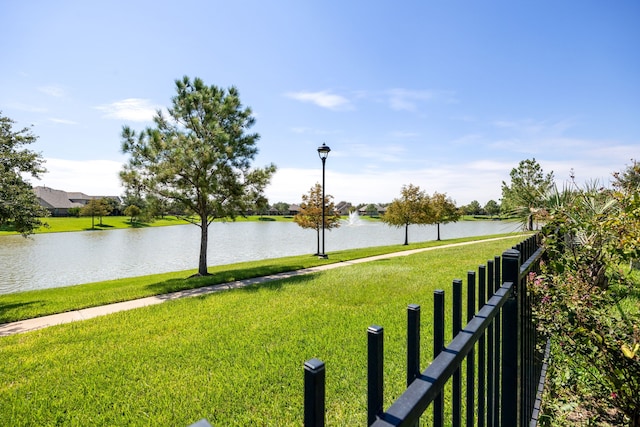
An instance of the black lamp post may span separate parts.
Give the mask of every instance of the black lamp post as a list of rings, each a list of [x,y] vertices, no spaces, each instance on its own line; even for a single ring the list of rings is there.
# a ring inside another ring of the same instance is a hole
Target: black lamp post
[[[331,150],[324,142],[317,150],[320,158],[322,162],[322,222],[322,252],[317,255],[321,258],[328,258],[325,252],[325,207],[326,209],[325,200],[325,163],[329,153]]]

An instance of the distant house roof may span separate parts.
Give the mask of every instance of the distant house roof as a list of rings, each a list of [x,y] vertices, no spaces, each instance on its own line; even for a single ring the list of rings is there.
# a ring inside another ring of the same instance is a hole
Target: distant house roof
[[[69,198],[69,193],[61,190],[57,190],[46,187],[42,187],[34,187],[33,190],[42,206],[49,209],[67,209],[75,207],[81,207],[85,204],[73,201]]]
[[[91,196],[89,196],[81,192],[66,192],[67,196],[71,201],[78,202],[83,202],[85,203],[92,199],[97,197]]]
[[[347,215],[349,214],[352,207],[353,207],[351,203],[342,201],[336,205],[335,210],[341,214],[342,215]]]
[[[273,215],[281,213],[273,206],[270,206],[268,212],[269,210],[269,214]]]
[[[77,207],[81,207],[87,204],[91,199],[111,198],[120,201],[120,198],[116,196],[90,196],[80,192],[67,192],[62,190],[58,190],[46,187],[39,186],[32,188],[42,206],[48,209],[67,209]]]
[[[377,204],[375,204],[374,207],[377,213],[382,214],[386,213],[387,209],[386,207],[383,207]],[[366,213],[369,205],[368,205],[361,207],[359,210],[360,213]]]
[[[299,205],[295,204],[291,204],[289,207],[289,213],[292,214],[296,214],[300,212],[301,211],[301,207]]]

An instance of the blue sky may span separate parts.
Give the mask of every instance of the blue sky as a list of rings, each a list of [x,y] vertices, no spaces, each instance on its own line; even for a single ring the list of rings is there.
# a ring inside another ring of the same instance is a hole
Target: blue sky
[[[185,75],[222,87],[237,86],[243,104],[251,107],[257,120],[253,130],[261,135],[255,166],[275,163],[279,169],[266,192],[270,201],[297,202],[322,176],[316,148],[324,142],[332,148],[326,166],[326,191],[336,199],[355,203],[390,202],[405,184],[418,185],[428,193],[444,192],[461,205],[477,199],[481,204],[501,198],[501,183],[522,159],[534,158],[562,184],[573,169],[579,182],[598,179],[607,184],[611,175],[640,157],[640,3],[636,1],[404,1],[157,1],[1,1],[0,6],[0,110],[22,127],[31,125],[39,140],[31,148],[42,153],[49,172],[33,184],[97,195],[122,194],[117,174],[126,158],[120,151],[120,132],[124,124],[139,130],[147,126],[156,109],[167,107],[175,93],[175,80]]]

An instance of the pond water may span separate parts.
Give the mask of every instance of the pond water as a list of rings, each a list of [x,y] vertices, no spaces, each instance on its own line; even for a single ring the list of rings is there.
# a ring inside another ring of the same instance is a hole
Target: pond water
[[[26,239],[20,236],[0,236],[0,294],[72,285],[76,284],[197,268],[199,248],[199,228],[192,225],[177,226],[43,234],[33,235]],[[210,225],[208,255],[209,266],[238,262],[316,253],[316,231],[302,229],[296,223],[262,221],[258,222],[217,223]],[[400,244],[404,243],[404,228],[392,228],[380,222],[358,221],[354,225],[347,222],[339,228],[325,232],[325,252],[364,247]],[[442,239],[513,232],[518,230],[519,224],[496,221],[463,221],[440,226]],[[409,226],[409,242],[436,240],[436,226],[414,226]]]

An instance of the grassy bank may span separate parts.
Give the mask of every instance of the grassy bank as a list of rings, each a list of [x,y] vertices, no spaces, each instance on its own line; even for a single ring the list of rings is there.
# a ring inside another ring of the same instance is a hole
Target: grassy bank
[[[118,229],[135,228],[160,227],[165,226],[190,224],[188,221],[174,216],[167,216],[148,222],[130,221],[130,217],[122,216],[108,216],[103,218],[101,225],[98,217],[94,219],[94,225],[93,229],[91,217],[53,217],[41,218],[41,221],[47,225],[35,230],[35,234],[53,233],[58,232],[92,231]],[[293,222],[293,217],[289,215],[269,216],[262,216],[255,215],[244,217],[236,217],[235,222],[259,221],[272,222],[272,221],[285,222]],[[498,220],[495,218],[475,218],[471,216],[464,216],[460,220],[469,221]],[[19,234],[6,227],[4,228],[0,227],[0,236],[9,235],[16,235]],[[380,221],[379,217],[363,216],[359,218],[364,221]],[[218,222],[231,221],[227,219],[219,219]],[[345,216],[344,219],[349,218]]]
[[[467,241],[475,241],[497,236],[477,237],[415,243],[407,246],[397,245],[357,249],[332,252],[329,259],[320,259],[308,255],[296,256],[210,267],[211,276],[188,278],[198,271],[191,270],[121,279],[71,286],[0,295],[0,324],[4,323],[128,300],[228,282],[316,266],[400,251]]]
[[[515,238],[454,247],[356,265],[201,297],[171,301],[163,304],[18,335],[0,338],[0,414],[14,426],[41,425],[188,425],[204,417],[213,425],[302,425],[303,405],[303,362],[315,356],[327,363],[327,425],[364,425],[366,421],[366,327],[377,323],[385,328],[385,408],[401,393],[405,386],[406,305],[412,303],[422,304],[422,367],[431,359],[430,324],[433,290],[443,288],[450,295],[450,283],[522,239]],[[321,261],[307,256],[309,263]]]
[[[160,227],[166,226],[190,224],[188,221],[174,216],[167,216],[148,222],[143,222],[137,221],[131,222],[130,217],[122,216],[107,216],[102,218],[102,225],[97,217],[94,220],[94,225],[93,229],[91,217],[53,217],[41,218],[41,221],[46,225],[35,230],[35,234],[40,234],[61,232],[90,231],[135,228]],[[251,221],[292,221],[292,216],[249,216],[247,217],[239,217],[234,220],[238,222]],[[5,235],[17,235],[18,233],[6,228],[4,229],[0,228],[0,236]],[[225,221],[221,219],[219,221]]]
[[[188,222],[172,216],[169,216],[149,222],[131,222],[130,217],[120,216],[107,216],[102,218],[102,225],[97,217],[94,220],[94,227],[92,230],[92,221],[91,217],[53,217],[41,218],[41,221],[46,225],[35,230],[35,234],[62,232],[110,230],[113,229],[136,228],[157,227],[188,224]],[[16,235],[19,234],[9,229],[4,229],[0,228],[0,236],[5,235]]]

